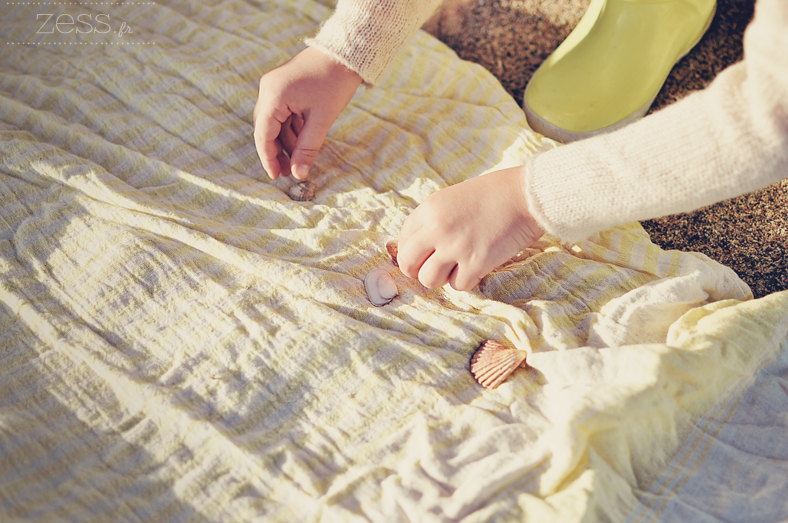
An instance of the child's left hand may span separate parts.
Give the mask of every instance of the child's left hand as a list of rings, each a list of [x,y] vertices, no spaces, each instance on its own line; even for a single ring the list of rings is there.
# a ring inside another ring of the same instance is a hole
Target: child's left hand
[[[403,273],[420,281],[425,287],[434,288],[448,283],[456,290],[471,290],[488,273],[540,238],[544,232],[528,211],[524,185],[524,166],[489,173],[433,193],[411,213],[399,233],[397,262]]]

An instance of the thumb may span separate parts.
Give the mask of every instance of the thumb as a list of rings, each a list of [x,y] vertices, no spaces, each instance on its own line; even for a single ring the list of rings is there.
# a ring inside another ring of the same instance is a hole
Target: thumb
[[[290,158],[291,172],[295,178],[302,180],[306,179],[318,153],[319,153],[332,122],[314,116],[311,118],[306,118],[303,127],[299,133],[296,143]]]

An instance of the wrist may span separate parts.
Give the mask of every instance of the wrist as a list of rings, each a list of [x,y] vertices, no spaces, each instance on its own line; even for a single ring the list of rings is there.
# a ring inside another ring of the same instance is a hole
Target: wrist
[[[514,168],[516,175],[516,181],[515,186],[521,202],[522,215],[521,219],[524,227],[531,237],[538,238],[545,234],[546,229],[541,220],[541,212],[538,206],[538,202],[531,196],[528,180],[528,163]]]
[[[340,57],[332,53],[318,45],[311,44],[301,52],[319,62],[322,68],[330,77],[340,79],[343,84],[356,88],[364,81],[361,75],[348,63]]]

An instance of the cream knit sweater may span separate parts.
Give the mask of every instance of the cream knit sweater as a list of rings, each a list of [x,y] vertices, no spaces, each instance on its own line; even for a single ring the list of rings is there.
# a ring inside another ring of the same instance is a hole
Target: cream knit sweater
[[[323,25],[315,38],[305,40],[307,44],[323,50],[360,75],[366,84],[371,85],[377,84],[395,57],[440,5],[443,0],[338,0],[334,13]]]
[[[755,15],[744,36],[745,60],[726,69],[706,88],[623,129],[563,146],[535,157],[526,164],[526,192],[530,211],[545,230],[569,242],[583,239],[598,231],[629,222],[685,212],[752,191],[788,177],[788,0],[758,0]],[[441,2],[434,0],[338,0],[336,12],[309,43],[328,52],[362,76],[367,83],[375,85],[398,52]]]

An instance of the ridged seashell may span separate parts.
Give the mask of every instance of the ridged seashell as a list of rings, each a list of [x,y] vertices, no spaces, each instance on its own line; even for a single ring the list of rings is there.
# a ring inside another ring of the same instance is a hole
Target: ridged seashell
[[[309,201],[313,199],[315,194],[315,187],[314,183],[307,181],[302,181],[294,184],[289,190],[289,195],[292,200],[299,201]]]
[[[386,249],[393,264],[398,267],[397,255],[398,253],[398,244],[394,239],[386,243]]]
[[[526,367],[527,352],[509,347],[497,341],[488,339],[483,342],[477,350],[471,360],[471,372],[477,381],[486,388],[495,389],[520,366]]]
[[[366,276],[364,280],[365,288],[369,299],[375,306],[382,306],[387,304],[393,300],[398,294],[398,290],[395,282],[392,276],[385,270],[381,268],[377,268],[370,271]]]

